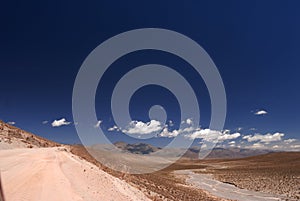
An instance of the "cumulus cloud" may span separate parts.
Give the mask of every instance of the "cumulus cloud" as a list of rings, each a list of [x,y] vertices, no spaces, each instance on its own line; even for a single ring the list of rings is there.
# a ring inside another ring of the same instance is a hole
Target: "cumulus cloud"
[[[46,120],[41,123],[43,124],[47,124],[49,122]]]
[[[172,131],[169,131],[167,127],[165,127],[161,133],[158,135],[161,137],[169,137],[169,138],[178,136],[179,135],[185,134],[189,134],[197,130],[200,130],[200,128],[188,127],[176,130],[176,129]]]
[[[261,134],[247,135],[242,138],[246,140],[249,142],[259,142],[268,143],[272,142],[281,141],[283,136],[284,136],[284,133],[277,133],[279,132],[272,134],[269,133],[264,135]]]
[[[209,128],[204,129],[198,126],[194,125],[191,119],[187,119],[181,122],[181,129],[171,129],[170,124],[174,123],[169,121],[165,126],[160,121],[152,120],[148,122],[136,121],[131,121],[128,126],[124,130],[115,125],[107,130],[110,131],[121,131],[128,134],[137,134],[138,137],[142,137],[142,135],[147,134],[157,133],[159,137],[166,137],[171,138],[179,136],[185,137],[187,139],[192,140],[199,139],[203,141],[199,142],[201,144],[205,141],[215,143],[219,143],[219,146],[230,147],[242,147],[252,149],[286,150],[285,151],[292,150],[290,151],[300,150],[300,146],[297,142],[299,141],[295,139],[282,139],[286,134],[278,132],[262,134],[258,133],[249,135],[242,136],[240,132],[237,132],[242,129],[233,129],[237,131],[235,132],[225,129],[221,131],[209,129]],[[101,124],[101,121],[97,122],[97,123]],[[242,140],[237,140],[241,137]]]
[[[235,141],[231,141],[228,143],[230,147],[235,147],[236,146],[236,142]]]
[[[291,145],[291,148],[300,148],[300,145]]]
[[[241,134],[239,133],[234,133],[232,134],[224,134],[219,136],[218,139],[219,140],[221,140],[222,141],[235,139],[241,136]]]
[[[127,127],[121,131],[128,134],[150,134],[152,133],[161,131],[164,127],[164,125],[160,122],[156,120],[152,120],[149,122],[135,121],[131,121]]]
[[[97,122],[94,126],[95,128],[99,128],[102,122],[100,119],[98,122],[97,120]]]
[[[300,151],[300,145],[294,144],[286,144],[282,142],[284,141],[278,141],[280,142],[271,143],[267,144],[269,143],[256,142],[255,143],[244,146],[245,148],[254,149],[262,149],[273,150],[290,151]]]
[[[169,138],[178,136],[180,133],[180,131],[178,130],[168,131],[168,128],[164,128],[162,132],[161,132],[159,136],[162,137],[169,137]]]
[[[15,125],[17,123],[13,121],[9,121],[11,122],[6,122],[11,125]]]
[[[296,141],[296,139],[288,139],[286,140],[283,141],[288,144]]]
[[[65,118],[61,118],[63,119],[55,120],[53,121],[51,125],[53,126],[51,127],[59,127],[64,125],[68,125],[72,123],[70,122],[68,122]]]
[[[240,137],[240,133],[234,133],[232,134],[228,133],[228,130],[223,131],[223,132],[215,130],[207,129],[199,129],[197,130],[191,134],[189,135],[185,135],[191,139],[204,139],[205,141],[212,142],[217,142],[235,139],[239,137]]]
[[[192,125],[193,124],[193,120],[191,118],[187,118],[186,120],[181,121],[181,125],[182,124]]]
[[[267,113],[268,112],[264,110],[260,110],[254,113],[256,115],[266,115]]]
[[[189,119],[186,119],[186,123],[189,125],[192,125],[193,122],[191,118],[187,118]]]
[[[116,125],[112,126],[114,127],[108,128],[108,131],[120,131],[120,130]]]
[[[254,143],[251,147],[251,148],[258,149],[264,148],[264,145],[260,143]]]
[[[246,141],[241,141],[240,144],[244,142],[243,146],[244,148],[255,149],[264,149],[271,150],[290,151],[300,151],[300,146],[297,139],[291,139],[283,140],[283,134],[281,133],[276,133],[272,134],[268,134],[264,135],[266,137],[260,137],[263,135],[260,135],[256,134],[256,138],[252,138],[255,136],[253,134],[252,136],[248,135],[243,137]],[[251,142],[247,140],[249,139]]]
[[[225,129],[225,131],[224,129],[222,133],[227,134],[231,133],[230,132],[230,130],[229,129]]]
[[[230,130],[226,130],[220,131],[208,129],[202,129],[199,127],[195,127],[194,128],[192,119],[189,118],[181,122],[181,124],[184,124],[188,127],[172,130],[170,132],[166,126],[161,133],[158,135],[161,137],[167,137],[171,138],[176,136],[181,135],[188,139],[193,140],[198,139],[202,139],[209,142],[222,142],[228,140],[232,140],[237,138],[241,136],[241,134],[237,132],[232,134],[231,135]]]

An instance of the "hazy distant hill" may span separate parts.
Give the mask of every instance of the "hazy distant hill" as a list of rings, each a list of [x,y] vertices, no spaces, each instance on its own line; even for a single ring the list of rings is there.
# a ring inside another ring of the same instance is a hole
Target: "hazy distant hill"
[[[226,159],[235,158],[241,158],[259,155],[274,152],[270,150],[257,149],[253,149],[233,148],[222,148],[216,147],[208,154],[206,158],[212,159],[213,158],[217,159],[220,158]],[[199,158],[198,157],[198,154],[200,150],[198,147],[192,147],[185,153],[184,157],[195,159]]]
[[[235,158],[241,158],[259,155],[269,153],[273,151],[267,150],[246,149],[238,148],[220,148],[216,147],[210,152],[206,158],[216,158],[214,159],[222,158],[226,159]],[[120,149],[131,153],[140,154],[149,154],[156,151],[162,149],[149,144],[143,143],[130,144],[123,142],[116,142],[114,145]],[[199,147],[190,147],[184,155],[184,157],[192,159],[198,159],[198,156],[200,149]]]
[[[33,134],[20,129],[16,127],[6,123],[0,120],[0,149],[19,148],[23,148],[44,147],[49,147],[60,146],[60,144],[46,139]]]

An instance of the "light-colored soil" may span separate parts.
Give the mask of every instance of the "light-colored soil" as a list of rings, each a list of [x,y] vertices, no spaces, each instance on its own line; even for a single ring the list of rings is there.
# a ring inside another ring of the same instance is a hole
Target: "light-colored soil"
[[[283,152],[281,153],[272,153],[264,155],[240,159],[232,160],[225,160],[216,164],[223,165],[223,168],[213,168],[207,171],[212,173],[216,179],[220,181],[233,184],[240,188],[269,193],[280,195],[286,197],[287,200],[300,200],[300,152]],[[212,166],[214,162],[210,162]]]
[[[92,164],[70,153],[65,148],[34,148],[32,149],[13,149],[0,151],[0,165],[3,188],[6,200],[11,201],[48,201],[62,200],[67,201],[85,200],[89,201],[104,200],[149,200],[142,192],[123,181],[108,174]]]
[[[199,160],[185,160],[179,161],[174,169],[181,169],[179,170],[192,169],[196,173],[213,175],[213,178],[222,182],[233,185],[241,189],[266,193],[273,195],[277,195],[285,200],[300,200],[300,152],[280,152],[276,153],[272,153],[256,156],[238,159],[221,159]]]
[[[185,175],[187,183],[188,183],[198,188],[205,190],[210,193],[218,197],[241,201],[279,201],[284,200],[284,197],[268,193],[264,193],[256,191],[246,190],[248,189],[242,189],[234,185],[222,182],[219,181],[213,178],[212,175],[208,174],[204,174],[194,173],[193,170],[180,170],[175,172],[180,175]]]
[[[46,139],[41,137],[25,131],[14,126],[7,124],[0,120],[0,150],[6,149],[23,148],[29,148],[46,147],[50,147],[61,146],[60,144]]]
[[[173,171],[182,168],[181,164],[174,164],[167,168],[153,173],[145,174],[136,174],[136,175],[121,173],[106,167],[101,164],[94,158],[89,154],[83,146],[78,145],[78,146],[71,146],[71,152],[92,163],[96,165],[101,169],[116,177],[120,178],[125,181],[139,189],[147,195],[151,200],[160,201],[160,200],[169,201],[213,201],[228,200],[218,198],[207,192],[189,185],[187,185],[184,178],[179,178],[173,174]]]
[[[162,170],[149,174],[130,175],[113,170],[102,165],[81,146],[68,146],[59,144],[37,136],[0,121],[0,168],[2,184],[7,201],[46,200],[113,200],[154,200],[180,200],[193,201],[197,200],[212,201],[226,200],[218,198],[207,191],[187,184],[185,176],[178,177],[173,171],[180,170],[192,170],[197,173],[213,175],[214,179],[233,185],[239,188],[279,195],[284,197],[288,200],[300,200],[300,153],[275,153],[240,159],[222,159],[198,160],[182,159]]]

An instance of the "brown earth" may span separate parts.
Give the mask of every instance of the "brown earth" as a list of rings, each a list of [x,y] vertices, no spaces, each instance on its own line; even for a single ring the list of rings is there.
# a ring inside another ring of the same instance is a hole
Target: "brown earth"
[[[0,145],[8,145],[3,148],[23,148],[44,147],[50,147],[61,146],[61,144],[52,141],[41,137],[29,132],[23,130],[11,125],[7,124],[0,120]]]
[[[144,192],[150,199],[158,201],[159,200],[180,200],[193,201],[197,200],[214,201],[224,200],[215,197],[202,190],[193,187],[186,184],[184,178],[179,178],[173,174],[173,171],[178,169],[185,168],[190,168],[180,164],[175,164],[163,170],[149,174],[142,174],[136,175],[121,173],[108,168],[102,165],[89,154],[84,147],[80,145],[76,145],[71,147],[71,152],[76,155],[96,165],[101,169],[107,172],[112,175],[122,179]]]
[[[300,199],[300,152],[271,153],[263,155],[237,159],[213,159],[201,160],[181,159],[174,164],[160,171],[149,174],[133,175],[117,172],[102,165],[89,154],[84,147],[80,145],[70,146],[64,145],[74,154],[94,164],[102,170],[125,181],[139,189],[153,200],[223,200],[213,196],[202,190],[186,184],[185,178],[179,177],[173,173],[176,170],[196,169],[196,172],[213,174],[215,178],[223,182],[229,183],[241,188],[277,194],[298,200]],[[0,121],[0,145],[11,145],[11,148],[53,147],[62,145],[51,141],[20,129]]]
[[[212,173],[217,180],[235,185],[240,188],[257,191],[275,194],[284,196],[290,199],[300,200],[300,152],[281,152],[279,153],[272,153],[240,159],[228,160],[208,160],[201,163],[209,166],[205,171],[201,171],[201,173]]]
[[[184,177],[179,177],[173,173],[176,170],[184,170],[191,169],[198,173],[205,174],[213,174],[215,179],[227,183],[234,185],[240,188],[280,195],[287,198],[286,200],[300,200],[300,152],[282,152],[272,153],[256,156],[238,159],[212,159],[200,160],[182,159],[168,167],[160,171],[149,174],[133,175],[129,175],[112,170],[103,166],[91,156],[81,145],[71,147],[71,152],[95,164],[102,169],[115,176],[123,179],[140,189],[153,200],[221,200],[204,191],[186,184]]]

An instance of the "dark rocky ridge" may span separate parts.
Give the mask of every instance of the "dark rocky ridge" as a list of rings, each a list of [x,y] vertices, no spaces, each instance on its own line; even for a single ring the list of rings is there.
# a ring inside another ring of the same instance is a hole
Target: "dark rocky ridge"
[[[113,144],[118,148],[124,151],[127,151],[131,153],[138,154],[150,154],[150,153],[158,151],[160,148],[150,145],[151,144],[142,143],[128,144],[124,142],[117,142]]]

